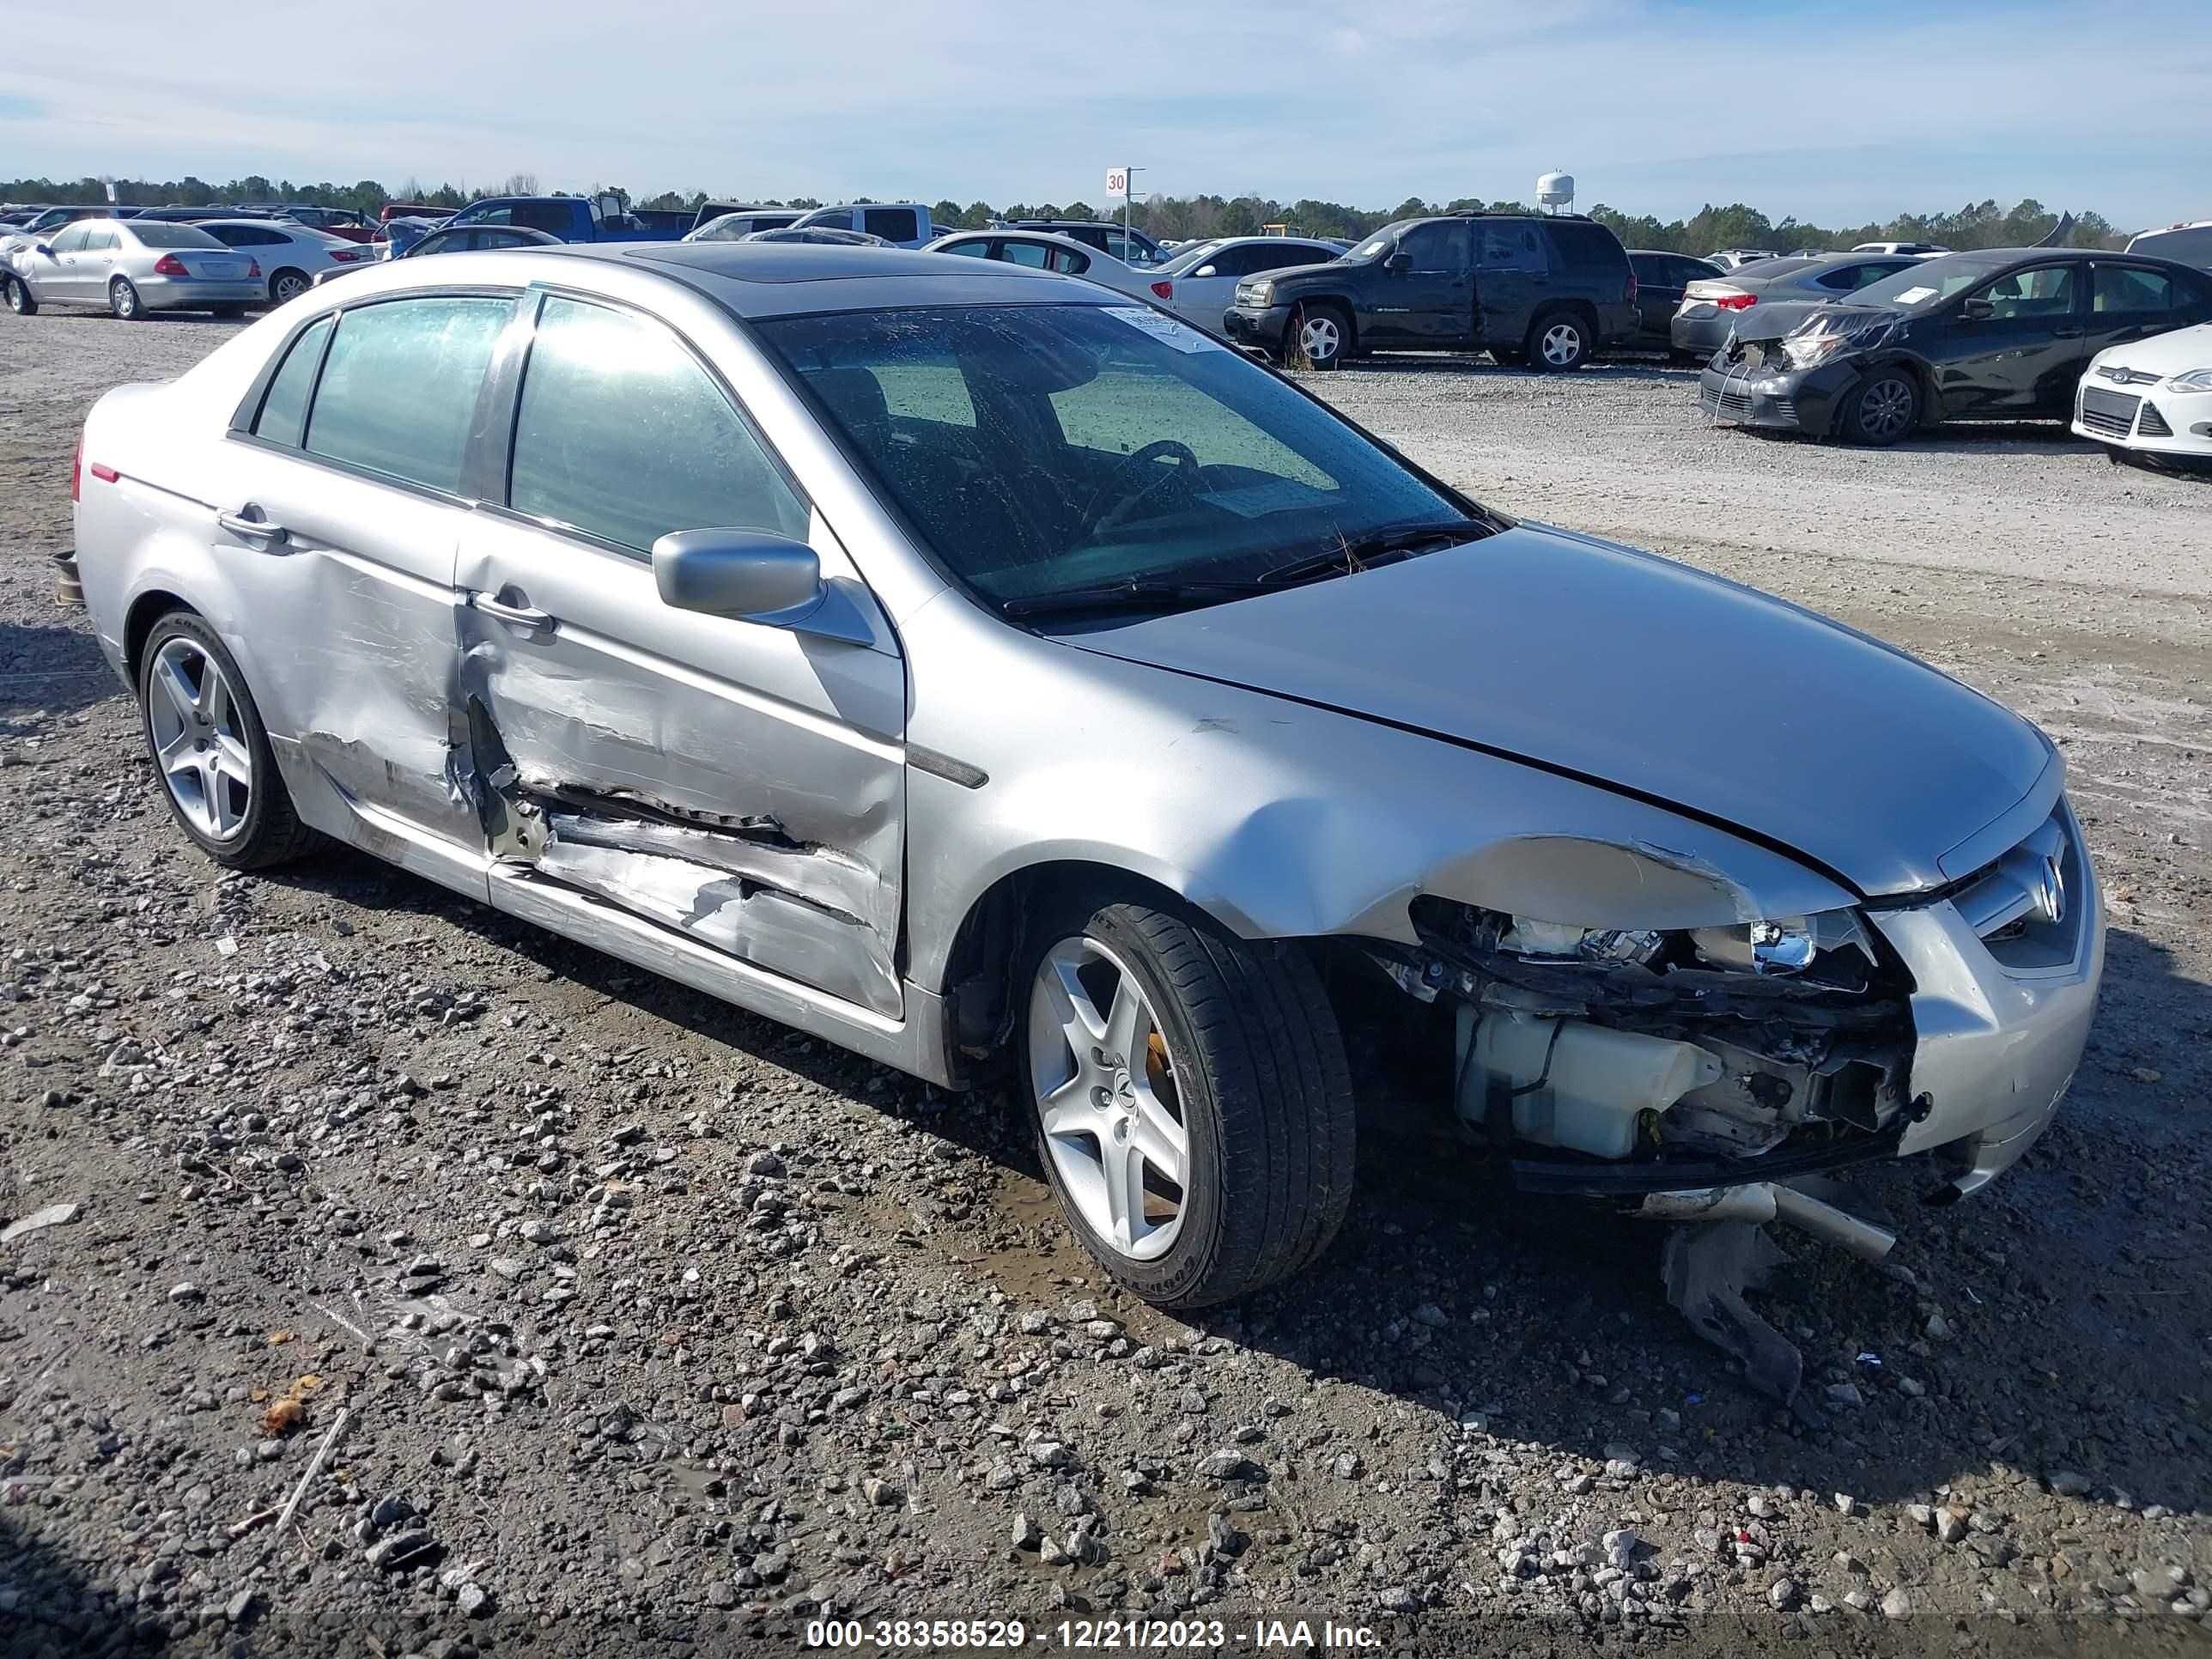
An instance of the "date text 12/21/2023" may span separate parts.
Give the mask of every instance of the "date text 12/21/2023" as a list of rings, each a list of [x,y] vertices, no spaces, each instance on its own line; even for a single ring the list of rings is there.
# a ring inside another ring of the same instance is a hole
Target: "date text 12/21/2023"
[[[935,1620],[811,1620],[805,1629],[808,1650],[875,1651],[1017,1649],[1034,1644],[1065,1651],[1146,1651],[1214,1650],[1364,1650],[1380,1646],[1381,1637],[1368,1626],[1331,1620],[1262,1620],[1237,1629],[1219,1620],[1073,1620],[1032,1628],[1018,1620],[941,1619]]]

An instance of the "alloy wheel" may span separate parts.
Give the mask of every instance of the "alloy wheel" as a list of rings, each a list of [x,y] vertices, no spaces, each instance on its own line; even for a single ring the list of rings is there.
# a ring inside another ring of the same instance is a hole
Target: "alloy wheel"
[[[1342,337],[1338,323],[1325,314],[1309,316],[1303,321],[1299,334],[1300,349],[1310,361],[1318,362],[1334,359],[1341,347]]]
[[[21,313],[24,307],[25,292],[20,280],[9,276],[0,287],[4,287],[5,303],[11,311]]]
[[[276,303],[283,304],[307,292],[309,285],[303,278],[288,273],[278,277],[274,285],[273,296]]]
[[[217,842],[231,840],[243,832],[252,805],[254,765],[238,700],[221,666],[190,637],[173,637],[160,646],[148,685],[147,717],[161,781],[181,813],[199,832]]]
[[[1031,1085],[1047,1151],[1065,1196],[1101,1243],[1132,1261],[1154,1261],[1172,1248],[1182,1228],[1191,1151],[1171,1053],[1146,991],[1123,963],[1094,939],[1077,935],[1062,940],[1045,954],[1033,981],[1029,1017]]]
[[[1902,434],[1911,416],[1914,392],[1901,380],[1887,378],[1874,384],[1863,393],[1858,421],[1867,437],[1876,441],[1884,441]]]
[[[1559,322],[1550,326],[1542,336],[1540,345],[1545,361],[1555,367],[1569,367],[1578,360],[1583,351],[1583,338],[1577,328],[1570,323]]]
[[[112,307],[118,317],[127,319],[136,315],[138,306],[138,295],[129,283],[118,280],[112,289]]]

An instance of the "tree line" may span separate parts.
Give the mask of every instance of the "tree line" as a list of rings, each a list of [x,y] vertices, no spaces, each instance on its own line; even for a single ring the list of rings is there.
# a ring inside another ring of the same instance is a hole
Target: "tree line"
[[[1697,255],[1727,247],[1845,249],[1858,242],[1885,240],[1926,240],[1959,249],[2035,245],[2057,227],[2062,215],[2028,198],[2007,209],[1992,198],[1933,215],[1910,213],[1863,224],[1825,226],[1788,215],[1778,219],[1741,203],[1705,206],[1694,215],[1671,222],[1595,205],[1589,216],[1613,229],[1629,247],[1668,250]],[[1260,234],[1274,228],[1316,236],[1358,238],[1394,220],[1464,210],[1528,211],[1526,203],[1468,198],[1432,204],[1413,197],[1385,210],[1309,198],[1285,203],[1256,195],[1153,195],[1129,208],[1131,222],[1162,240]],[[535,174],[517,173],[495,185],[470,188],[447,182],[431,186],[410,177],[392,191],[377,181],[302,183],[255,175],[217,184],[192,176],[165,181],[114,179],[117,201],[131,206],[283,202],[359,210],[373,217],[390,202],[455,209],[487,196],[540,194]],[[995,219],[1119,217],[1118,204],[1098,210],[1086,202],[992,204],[946,199],[933,205],[932,218],[945,228],[978,228]],[[85,203],[106,200],[106,180],[92,178],[61,181],[40,178],[0,181],[0,200],[26,203]],[[811,198],[772,198],[670,191],[632,202],[636,208],[695,210],[712,199],[807,210],[823,204]],[[2070,246],[2118,247],[2127,234],[2097,212],[2078,212],[2066,240]]]

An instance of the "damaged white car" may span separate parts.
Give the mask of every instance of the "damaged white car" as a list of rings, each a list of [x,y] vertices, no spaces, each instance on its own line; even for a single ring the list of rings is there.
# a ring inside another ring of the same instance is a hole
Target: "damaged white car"
[[[1011,1069],[1072,1225],[1106,1269],[1150,1300],[1188,1307],[1243,1295],[1298,1268],[1328,1244],[1351,1194],[1354,1118],[1346,1023],[1388,1018],[1470,1141],[1511,1150],[1519,1185],[1680,1221],[1793,1220],[1869,1254],[1888,1236],[1804,1190],[1822,1171],[1925,1154],[1931,1192],[1968,1194],[2014,1160],[2050,1121],[2084,1045],[2103,958],[2099,896],[2053,747],[2028,723],[1898,651],[1790,605],[1655,556],[1507,519],[1459,495],[1284,380],[1157,310],[1074,280],[928,255],[713,243],[470,254],[384,266],[283,307],[172,384],[111,392],[85,427],[76,515],[82,582],[105,651],[140,699],[152,762],[182,828],[219,863],[256,868],[336,837],[543,926],[948,1087]],[[1680,1297],[1708,1330],[1747,1352],[1728,1283],[1685,1269]]]

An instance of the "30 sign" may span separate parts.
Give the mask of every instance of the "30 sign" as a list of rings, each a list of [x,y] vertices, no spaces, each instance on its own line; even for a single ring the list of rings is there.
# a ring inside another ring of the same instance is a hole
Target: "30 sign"
[[[1105,174],[1105,193],[1110,197],[1127,197],[1128,191],[1128,169],[1125,167],[1115,167],[1108,169]]]

